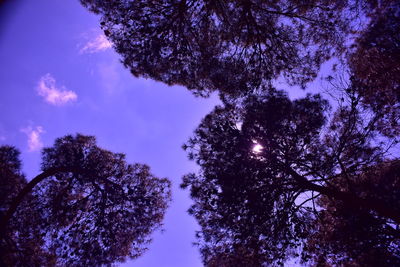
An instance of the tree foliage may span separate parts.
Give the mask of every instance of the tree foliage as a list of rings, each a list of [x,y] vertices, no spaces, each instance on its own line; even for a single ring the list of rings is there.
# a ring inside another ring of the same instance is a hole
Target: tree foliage
[[[311,257],[315,263],[320,265],[349,266],[396,266],[400,265],[400,253],[399,249],[400,241],[400,231],[394,228],[392,223],[387,218],[377,217],[373,211],[361,208],[355,209],[350,207],[344,202],[322,196],[318,201],[319,206],[323,208],[314,222],[314,231],[310,236],[307,243],[305,257]],[[399,195],[400,191],[400,160],[389,160],[369,168],[361,175],[352,180],[354,190],[357,190],[363,197],[382,199],[391,206],[398,207],[400,203]],[[350,191],[349,185],[341,179],[337,179],[334,184],[342,190]]]
[[[42,163],[42,173],[27,183],[21,172],[16,149],[9,147],[1,147],[1,164],[5,166],[5,171],[13,175],[2,174],[1,195],[10,197],[1,201],[2,218],[1,231],[5,234],[1,241],[2,257],[3,263],[11,266],[18,265],[29,266],[36,265],[85,266],[109,265],[130,258],[137,258],[146,250],[147,244],[151,241],[150,234],[160,226],[170,197],[170,184],[168,180],[154,177],[146,165],[126,163],[124,154],[115,153],[99,148],[96,144],[95,138],[90,136],[76,135],[57,139],[54,146],[43,150]],[[29,257],[39,257],[39,262],[31,261]],[[20,233],[29,232],[26,237]],[[18,264],[22,259],[26,264]]]
[[[334,55],[340,55],[343,51],[345,40],[356,26],[355,18],[359,17],[363,10],[373,8],[372,1],[361,2],[349,0],[339,1],[315,0],[311,1],[285,0],[264,1],[254,0],[232,1],[234,0],[202,1],[186,0],[142,1],[116,0],[111,1],[81,0],[82,4],[90,10],[101,15],[101,24],[104,31],[122,58],[123,63],[134,75],[158,80],[170,85],[180,84],[200,95],[206,95],[213,91],[218,91],[224,95],[238,96],[250,92],[282,74],[290,84],[299,84],[303,86],[317,75],[320,65]]]
[[[222,267],[245,266],[258,266],[262,265],[262,258],[253,251],[239,245],[237,245],[231,252],[229,248],[225,250],[222,247],[218,248],[218,252],[217,252],[205,262],[205,266],[210,267]]]
[[[55,258],[40,247],[45,243],[43,239],[40,235],[40,231],[34,223],[40,221],[40,217],[38,213],[33,211],[31,206],[37,205],[38,201],[31,193],[25,197],[23,202],[21,202],[20,207],[15,213],[14,218],[8,222],[7,232],[1,231],[0,262],[2,266],[51,266]],[[28,183],[21,171],[21,163],[19,159],[19,153],[14,147],[8,146],[0,146],[0,213],[3,217],[13,200],[17,195]]]
[[[358,91],[363,98],[363,102],[372,107],[377,112],[384,114],[381,124],[382,131],[388,135],[398,135],[400,132],[400,3],[397,1],[387,1],[386,5],[378,12],[372,16],[370,26],[361,35],[355,44],[356,48],[355,52],[351,54],[349,61],[350,68],[358,84]]]
[[[217,108],[203,120],[193,136],[185,146],[190,156],[201,168],[199,173],[185,176],[182,186],[190,188],[191,196],[195,202],[190,211],[196,218],[201,226],[198,236],[204,262],[207,263],[221,253],[235,254],[237,247],[245,247],[265,264],[279,265],[289,258],[300,254],[299,249],[305,246],[312,233],[316,231],[313,226],[323,210],[328,208],[316,200],[322,196],[326,199],[332,199],[350,210],[365,210],[379,222],[381,228],[391,223],[400,224],[398,205],[389,205],[394,200],[399,201],[397,191],[388,188],[387,194],[368,195],[366,190],[355,182],[360,179],[368,169],[383,161],[387,147],[378,143],[383,137],[378,137],[374,127],[377,118],[363,114],[357,95],[349,94],[346,104],[341,105],[328,121],[327,114],[329,110],[327,102],[318,95],[309,95],[305,98],[292,101],[281,91],[269,87],[267,94],[257,94],[246,99],[239,108],[227,105]],[[379,188],[386,185],[382,179],[375,187]],[[259,145],[263,149],[253,150],[254,145]],[[347,224],[350,230],[356,226]],[[389,139],[385,145],[392,145]]]

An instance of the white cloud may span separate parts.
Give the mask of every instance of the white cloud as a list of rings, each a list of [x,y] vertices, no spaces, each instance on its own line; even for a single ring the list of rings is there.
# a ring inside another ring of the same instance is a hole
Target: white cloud
[[[37,91],[40,96],[44,97],[45,101],[49,103],[54,105],[59,106],[63,105],[69,102],[75,101],[77,99],[77,95],[75,92],[68,90],[65,89],[65,87],[57,88],[55,79],[48,73],[40,78],[37,88]]]
[[[40,134],[43,133],[44,133],[43,127],[39,126],[35,127],[37,128],[33,128],[30,126],[22,129],[21,128],[21,132],[25,133],[27,135],[28,139],[28,148],[30,152],[32,152],[40,150],[43,146],[43,144],[40,138]]]
[[[109,41],[108,40],[104,34],[101,34],[91,41],[87,42],[85,46],[84,47],[80,49],[80,53],[83,54],[90,54],[100,52],[108,49],[112,47],[112,43]]]

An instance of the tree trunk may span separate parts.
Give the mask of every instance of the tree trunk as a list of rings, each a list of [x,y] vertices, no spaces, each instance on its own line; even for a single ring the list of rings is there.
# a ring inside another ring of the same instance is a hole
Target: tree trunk
[[[382,216],[392,220],[396,223],[400,225],[400,214],[398,210],[390,207],[385,203],[380,200],[376,199],[369,199],[361,198],[353,194],[347,192],[343,192],[336,189],[315,184],[311,182],[306,178],[300,175],[296,172],[293,169],[289,168],[291,174],[301,186],[305,189],[315,191],[332,198],[343,201],[348,205],[357,208],[367,209],[375,212]]]
[[[1,219],[0,224],[0,237],[3,237],[6,231],[7,226],[11,218],[15,212],[18,207],[25,197],[27,195],[31,192],[36,185],[45,179],[58,173],[65,172],[80,172],[76,168],[68,167],[60,167],[56,168],[50,168],[38,175],[29,182],[18,194],[12,201],[9,208]]]

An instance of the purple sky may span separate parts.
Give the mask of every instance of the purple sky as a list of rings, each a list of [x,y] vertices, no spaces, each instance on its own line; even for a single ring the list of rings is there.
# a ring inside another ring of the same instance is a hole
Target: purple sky
[[[148,164],[156,176],[169,178],[173,183],[173,200],[165,218],[165,232],[153,234],[154,240],[146,254],[139,259],[123,264],[123,266],[160,267],[191,267],[202,266],[198,249],[192,245],[197,224],[186,212],[191,203],[187,192],[178,188],[182,175],[196,169],[195,163],[189,162],[181,146],[188,138],[204,116],[209,112],[218,101],[216,97],[205,99],[196,98],[183,87],[171,87],[149,80],[135,78],[120,64],[118,55],[110,48],[99,28],[98,18],[83,8],[77,0],[9,0],[0,7],[0,145],[7,144],[16,146],[22,153],[23,169],[29,179],[38,174],[40,161],[40,150],[42,146],[51,146],[56,138],[69,134],[79,133],[96,136],[100,146],[111,151],[125,153],[129,162],[138,162]]]

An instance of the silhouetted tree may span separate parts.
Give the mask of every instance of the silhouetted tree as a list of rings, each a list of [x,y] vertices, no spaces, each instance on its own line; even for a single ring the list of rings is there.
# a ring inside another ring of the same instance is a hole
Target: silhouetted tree
[[[354,19],[374,7],[373,1],[356,1],[350,0],[338,1],[316,0],[312,1],[284,0],[270,1],[248,0],[220,0],[216,1],[200,0],[133,1],[125,0],[102,1],[94,0],[81,0],[82,4],[90,10],[101,15],[101,24],[105,33],[112,42],[116,50],[122,57],[123,64],[136,76],[147,77],[169,84],[182,84],[199,95],[206,95],[215,90],[225,95],[236,96],[245,94],[281,75],[291,84],[299,84],[303,86],[317,75],[320,65],[334,55],[340,55],[344,50],[345,40],[358,24]]]
[[[59,265],[64,266],[90,266],[109,265],[127,258],[136,258],[144,252],[150,240],[150,234],[160,226],[170,197],[170,182],[166,179],[160,179],[153,176],[146,165],[125,163],[125,154],[112,153],[96,146],[95,137],[79,135],[56,139],[54,146],[43,150],[42,163],[42,172],[28,183],[21,173],[17,150],[11,147],[1,147],[0,151],[2,171],[1,176],[1,195],[6,197],[1,199],[1,219],[0,230],[2,234],[1,245],[1,255],[3,264],[13,266]]]
[[[9,219],[7,230],[3,229],[1,233],[0,262],[2,266],[50,266],[54,265],[54,257],[41,248],[45,241],[41,236],[36,223],[40,221],[40,217],[38,213],[33,210],[32,207],[38,205],[37,199],[32,194],[28,194],[20,204],[11,221]],[[2,218],[11,204],[19,192],[28,184],[24,176],[21,172],[21,164],[19,158],[19,153],[15,148],[8,146],[0,146],[0,212]]]
[[[398,135],[400,132],[400,1],[382,1],[387,3],[382,7],[372,16],[370,26],[364,31],[356,42],[356,50],[350,57],[349,64],[354,77],[357,81],[358,85],[358,91],[363,98],[364,103],[373,107],[375,111],[385,115],[381,121],[380,126],[383,132],[388,135]]]
[[[227,267],[248,266],[260,266],[263,262],[261,261],[263,257],[260,257],[253,251],[246,248],[242,246],[236,246],[232,252],[230,248],[218,247],[212,248],[214,249],[212,257],[205,260],[205,267]]]
[[[349,89],[347,99],[330,118],[327,125],[328,103],[318,95],[292,101],[282,92],[269,87],[269,92],[250,96],[239,107],[227,105],[217,108],[203,120],[193,136],[185,146],[189,151],[189,155],[201,168],[199,173],[185,176],[182,186],[190,188],[191,196],[195,202],[190,211],[196,218],[202,228],[198,235],[203,257],[205,263],[223,248],[228,254],[233,253],[238,246],[244,247],[259,257],[264,264],[282,264],[286,259],[300,254],[298,249],[305,244],[313,231],[312,227],[323,206],[318,206],[315,200],[322,196],[342,203],[347,209],[366,210],[377,218],[382,218],[396,225],[400,224],[400,209],[398,205],[393,205],[390,199],[396,196],[397,192],[389,189],[390,198],[384,194],[366,195],[364,191],[352,189],[358,186],[355,182],[366,170],[382,161],[388,148],[392,146],[392,140],[377,136],[374,127],[378,118],[372,113],[367,116],[359,104],[360,98]],[[336,185],[339,178],[345,185]],[[377,187],[385,186],[382,181]]]
[[[351,208],[344,202],[323,196],[318,201],[319,206],[324,209],[319,212],[314,224],[314,232],[308,240],[303,258],[307,261],[310,256],[316,264],[322,264],[338,266],[400,266],[400,233],[399,229],[393,227],[395,224],[386,218],[376,216],[376,213],[370,210],[361,208],[357,209]],[[396,207],[400,206],[400,160],[392,160],[375,165],[368,169],[361,175],[352,180],[354,184],[352,190],[349,186],[342,178],[335,181],[335,186],[344,191],[357,190],[359,195],[370,198],[382,199],[389,205]]]

